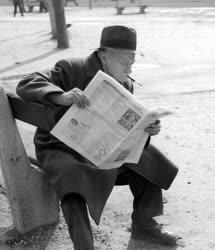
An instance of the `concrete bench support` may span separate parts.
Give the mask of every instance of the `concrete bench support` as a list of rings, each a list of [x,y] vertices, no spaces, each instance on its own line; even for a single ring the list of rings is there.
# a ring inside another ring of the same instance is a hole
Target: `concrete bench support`
[[[43,173],[36,168],[31,166],[19,133],[6,95],[3,88],[0,86],[0,164],[10,206],[12,214],[13,224],[14,228],[23,234],[39,226],[54,223],[58,221],[59,212],[59,208],[56,194],[45,178]]]
[[[127,7],[134,7],[132,6],[126,6],[122,7],[116,7],[117,13],[117,15],[122,15],[123,14],[123,10]],[[145,10],[147,7],[148,6],[139,6],[139,13],[141,14],[145,14],[146,13]]]
[[[115,14],[120,15],[124,14],[123,13],[123,11],[125,8],[132,7],[137,7],[139,8],[139,12],[140,14],[144,14],[146,13],[145,11],[148,6],[144,4],[142,0],[132,0],[128,1],[124,0],[116,0],[116,6],[115,6],[117,13]]]

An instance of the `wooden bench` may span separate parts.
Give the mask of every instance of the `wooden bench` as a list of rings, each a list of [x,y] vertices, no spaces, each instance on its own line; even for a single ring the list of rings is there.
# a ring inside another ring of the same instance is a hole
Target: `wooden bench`
[[[139,7],[139,13],[141,14],[145,14],[145,10],[147,7],[142,0],[116,0],[116,5],[115,7],[117,11],[117,15],[122,15],[123,10],[128,7]]]
[[[59,216],[59,206],[56,194],[52,187],[48,183],[42,170],[38,168],[39,164],[37,160],[31,157],[28,157],[15,121],[15,119],[25,122],[47,131],[50,131],[54,124],[50,107],[45,106],[40,104],[27,102],[14,95],[9,93],[5,93],[4,89],[0,85],[0,165],[5,186],[7,191],[7,195],[12,215],[13,226],[22,234],[32,230],[40,226],[58,222]]]

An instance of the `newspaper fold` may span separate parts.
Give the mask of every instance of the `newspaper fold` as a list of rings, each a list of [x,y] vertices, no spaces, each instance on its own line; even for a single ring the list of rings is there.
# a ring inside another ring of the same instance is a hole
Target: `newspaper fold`
[[[118,168],[124,163],[137,163],[139,159],[149,135],[143,130],[149,125],[162,117],[172,113],[164,109],[158,109],[150,111],[144,108],[140,102],[127,90],[119,83],[111,77],[100,70],[88,85],[84,92],[91,105],[83,109],[78,108],[76,105],[72,105],[51,131],[54,136],[73,149],[78,152],[92,162],[97,168],[105,169]]]

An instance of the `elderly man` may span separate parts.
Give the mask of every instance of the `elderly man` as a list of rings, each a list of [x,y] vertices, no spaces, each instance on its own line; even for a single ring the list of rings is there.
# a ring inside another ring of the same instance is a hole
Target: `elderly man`
[[[134,197],[133,206],[131,233],[131,237],[135,239],[149,240],[160,244],[175,245],[177,241],[177,237],[170,233],[163,230],[153,218],[162,214],[163,210],[162,193],[161,189],[168,189],[177,174],[178,169],[164,155],[148,142],[137,164],[126,163],[118,169],[102,170],[97,168],[84,157],[58,140],[53,136],[45,131],[37,130],[35,137],[36,155],[51,184],[53,185],[60,200],[62,209],[75,250],[83,250],[94,249],[93,236],[87,210],[97,224],[99,224],[101,213],[114,185],[121,185],[128,184]],[[57,63],[54,68],[45,74],[35,73],[25,78],[18,84],[17,93],[24,99],[49,105],[53,108],[56,123],[71,105],[76,105],[80,108],[84,108],[90,104],[83,91],[94,76],[98,70],[102,70],[114,78],[129,91],[133,93],[133,84],[129,76],[131,72],[131,67],[135,60],[136,42],[136,32],[134,29],[122,26],[108,26],[103,29],[100,42],[100,47],[88,57],[84,59],[73,58],[68,60],[62,60]],[[152,136],[158,134],[160,130],[160,123],[157,121],[145,130]]]

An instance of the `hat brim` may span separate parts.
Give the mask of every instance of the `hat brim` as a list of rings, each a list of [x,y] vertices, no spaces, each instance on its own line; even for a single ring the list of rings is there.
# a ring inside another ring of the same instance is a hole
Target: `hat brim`
[[[115,51],[128,52],[129,52],[140,55],[140,56],[144,57],[144,53],[142,51],[134,50],[127,49],[121,48],[116,48],[101,46],[103,47],[99,47],[93,50],[98,51],[101,49],[107,49]]]

